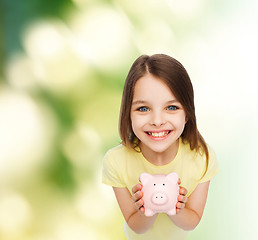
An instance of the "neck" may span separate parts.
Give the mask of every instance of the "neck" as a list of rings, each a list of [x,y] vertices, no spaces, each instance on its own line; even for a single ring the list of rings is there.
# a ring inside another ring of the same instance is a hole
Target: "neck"
[[[148,161],[154,165],[159,166],[165,165],[173,161],[177,154],[179,146],[179,140],[177,140],[172,146],[165,151],[163,152],[157,152],[153,151],[145,146],[143,146],[140,144],[141,151],[143,155],[147,160]]]

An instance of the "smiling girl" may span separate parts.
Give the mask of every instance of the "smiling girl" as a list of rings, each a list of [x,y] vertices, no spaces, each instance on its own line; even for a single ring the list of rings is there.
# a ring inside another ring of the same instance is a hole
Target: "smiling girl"
[[[133,240],[144,239],[148,240],[157,239],[174,239],[178,240],[185,239],[189,230],[193,230],[201,220],[206,202],[210,180],[218,172],[215,154],[207,144],[199,132],[196,123],[193,88],[189,77],[184,67],[178,61],[171,57],[163,54],[157,54],[150,56],[144,55],[138,58],[131,67],[125,83],[121,106],[119,128],[122,144],[108,151],[104,158],[102,182],[112,186],[117,200],[125,220],[125,232],[128,239]],[[165,213],[160,213],[150,217],[145,216],[142,187],[138,177],[144,172],[155,174],[167,174],[171,172],[176,172],[180,178],[179,183],[180,187],[177,205],[177,214],[171,217]]]

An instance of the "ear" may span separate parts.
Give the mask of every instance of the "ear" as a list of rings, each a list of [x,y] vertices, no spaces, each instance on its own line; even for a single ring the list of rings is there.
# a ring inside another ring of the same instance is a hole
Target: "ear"
[[[179,178],[177,173],[173,172],[171,173],[169,173],[166,177],[166,179],[168,179],[173,182],[176,182],[177,183]]]
[[[147,182],[151,179],[152,179],[153,176],[150,174],[146,173],[142,173],[140,176],[140,180],[142,184],[148,183]]]

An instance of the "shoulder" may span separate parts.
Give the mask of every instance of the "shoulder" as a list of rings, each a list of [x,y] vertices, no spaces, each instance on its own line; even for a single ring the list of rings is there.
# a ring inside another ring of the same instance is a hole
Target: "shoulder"
[[[191,149],[190,144],[188,142],[184,142],[184,141],[180,139],[180,148],[181,156],[185,159],[183,160],[192,161],[197,158],[200,158],[201,154],[201,153]]]
[[[126,164],[127,160],[132,158],[136,152],[136,151],[125,146],[121,144],[107,151],[104,157],[104,164],[117,164],[121,166],[121,165]]]
[[[201,161],[205,161],[205,170],[202,172],[205,173],[200,181],[200,183],[208,181],[215,176],[218,172],[218,164],[216,154],[214,150],[211,146],[207,144],[209,154],[209,158],[207,162],[205,154],[201,154],[203,160]]]
[[[181,151],[185,157],[186,156],[190,158],[189,159],[193,160],[193,159],[200,164],[206,163],[206,156],[203,150],[201,148],[199,151],[193,150],[190,148],[190,144],[187,142],[185,142],[181,141]],[[215,152],[211,146],[207,144],[207,146],[209,154],[209,160],[211,160],[211,162],[216,161],[216,156]]]
[[[125,185],[124,176],[124,172],[126,168],[126,163],[124,155],[124,152],[126,152],[126,147],[122,145],[118,146],[107,151],[107,152],[104,157],[103,161],[102,172],[102,182],[108,185],[114,186],[117,187],[124,187]]]
[[[109,158],[120,158],[129,154],[130,152],[130,150],[125,146],[121,144],[117,146],[108,150],[105,155],[104,158],[104,159]]]
[[[182,141],[181,150],[184,161],[187,166],[187,167],[192,169],[192,171],[196,172],[199,177],[200,177],[206,172],[212,174],[210,175],[214,175],[216,174],[218,169],[217,162],[216,154],[212,147],[211,146],[207,144],[209,154],[209,158],[207,162],[205,152],[200,149],[199,151],[193,150],[190,148],[190,144],[188,143],[183,143]]]
[[[214,150],[211,146],[207,144],[209,155],[209,160],[213,162],[216,161],[217,157],[216,159],[216,154]]]

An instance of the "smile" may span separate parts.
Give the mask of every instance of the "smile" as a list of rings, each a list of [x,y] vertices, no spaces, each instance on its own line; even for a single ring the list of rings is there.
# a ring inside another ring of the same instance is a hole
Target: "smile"
[[[155,132],[146,132],[148,135],[156,138],[161,138],[166,136],[172,131],[168,130],[167,131]]]

